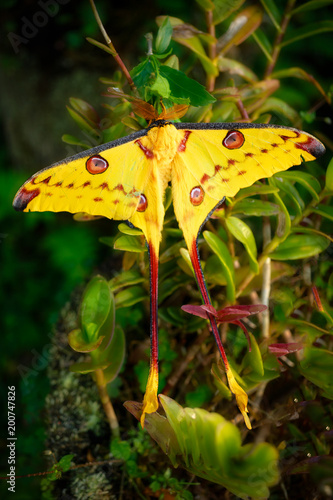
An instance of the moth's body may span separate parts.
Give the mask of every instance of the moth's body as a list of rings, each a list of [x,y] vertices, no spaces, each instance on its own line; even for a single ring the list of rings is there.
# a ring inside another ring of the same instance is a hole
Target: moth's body
[[[196,276],[205,304],[211,305],[201,269],[196,242],[201,227],[211,212],[227,196],[232,198],[241,188],[252,185],[257,180],[287,169],[304,161],[313,160],[325,151],[324,146],[310,134],[286,127],[238,123],[216,123],[210,124],[172,123],[158,119],[149,128],[126,137],[75,155],[38,172],[21,187],[14,200],[14,209],[22,211],[66,211],[74,213],[83,212],[119,220],[127,220],[144,232],[149,248],[151,279],[151,368],[144,401],[142,423],[145,413],[151,413],[158,408],[157,391],[158,381],[157,358],[157,299],[158,257],[164,217],[163,201],[166,187],[171,180],[174,211],[185,238]],[[215,321],[209,315],[214,335],[226,367],[230,386],[234,392],[235,382],[230,382],[230,371]],[[243,414],[247,419],[245,403]]]

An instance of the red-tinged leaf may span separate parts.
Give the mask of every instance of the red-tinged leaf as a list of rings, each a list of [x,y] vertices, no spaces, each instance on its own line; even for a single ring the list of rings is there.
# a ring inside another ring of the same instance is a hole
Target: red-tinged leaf
[[[262,304],[252,304],[248,305],[244,305],[228,306],[220,311],[224,311],[228,313],[233,311],[238,313],[238,312],[243,314],[243,317],[250,315],[257,314],[262,312],[267,309],[267,306],[266,306]],[[248,314],[244,314],[245,311]]]
[[[303,344],[299,342],[295,342],[293,343],[278,343],[269,345],[268,348],[271,353],[278,357],[292,353],[300,350],[303,349]]]
[[[203,306],[187,305],[185,305],[181,307],[182,310],[190,314],[195,315],[201,317],[205,319],[208,319],[208,315],[206,311],[204,310]]]

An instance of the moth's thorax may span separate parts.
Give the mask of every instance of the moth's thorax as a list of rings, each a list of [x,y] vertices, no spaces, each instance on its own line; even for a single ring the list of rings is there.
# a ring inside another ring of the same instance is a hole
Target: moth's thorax
[[[158,166],[157,170],[163,186],[165,188],[168,183],[171,179],[171,167],[179,146],[180,142],[182,138],[182,134],[170,123],[165,123],[162,125],[157,125],[148,130],[147,136],[141,140],[145,147],[153,153],[152,159],[155,160]]]
[[[169,163],[173,160],[177,150],[181,136],[180,132],[170,123],[155,126],[148,130],[146,138],[147,142],[147,146],[153,153],[155,158],[157,159],[158,163]]]

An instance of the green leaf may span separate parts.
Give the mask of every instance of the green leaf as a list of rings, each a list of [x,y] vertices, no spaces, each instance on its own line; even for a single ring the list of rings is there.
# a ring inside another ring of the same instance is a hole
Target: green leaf
[[[148,250],[147,249],[146,246],[143,246],[141,237],[137,236],[121,235],[123,236],[118,237],[114,243],[113,248],[117,250],[119,250],[140,253]],[[105,241],[105,238],[102,239]]]
[[[97,113],[93,107],[87,102],[81,99],[77,98],[70,98],[69,101],[74,110],[81,114],[84,117],[92,123],[98,125],[100,120],[100,119]]]
[[[227,283],[227,297],[230,302],[234,304],[235,298],[235,274],[234,270],[233,261],[229,251],[227,247],[223,241],[219,237],[212,233],[208,231],[204,231],[203,235],[207,243],[212,250],[217,256],[222,264],[223,270]]]
[[[137,286],[133,286],[120,291],[116,294],[115,298],[116,308],[129,307],[133,305],[146,299],[147,295],[145,291],[142,287]]]
[[[209,387],[208,385],[204,384],[201,383],[194,391],[187,392],[185,397],[186,403],[189,407],[193,408],[196,407],[200,407],[204,404],[210,401],[213,395],[212,391]]]
[[[242,377],[244,377],[249,368],[253,372],[261,377],[265,376],[264,375],[264,367],[262,358],[260,350],[255,337],[250,331],[249,333],[251,341],[251,351],[247,352],[242,361],[242,367],[241,365],[242,373]]]
[[[155,95],[159,96],[165,99],[169,98],[171,94],[169,83],[167,79],[160,75],[157,75],[153,85],[150,87],[150,91]]]
[[[196,1],[203,9],[207,11],[212,10],[215,8],[214,4],[212,0],[196,0]]]
[[[293,15],[296,13],[309,11],[317,9],[320,9],[327,6],[331,4],[333,4],[333,0],[311,0],[307,2],[306,2],[292,10],[291,15]]]
[[[148,57],[138,65],[133,68],[130,72],[130,74],[135,84],[138,88],[140,88],[144,87],[149,84],[149,81],[154,71],[154,67]]]
[[[270,254],[270,257],[275,260],[292,260],[309,258],[322,252],[329,246],[329,240],[321,235],[299,234],[290,234],[277,248],[277,249]]]
[[[91,147],[91,144],[90,144],[83,142],[79,139],[74,136],[68,134],[64,134],[63,136],[62,134],[62,141],[68,144],[82,147],[87,148]]]
[[[206,91],[204,87],[194,80],[189,78],[182,72],[163,65],[160,68],[160,74],[168,80],[170,87],[172,98],[180,98],[194,106],[203,106],[215,102],[215,98]]]
[[[299,117],[296,111],[291,106],[281,99],[274,97],[268,97],[265,101],[261,106],[256,109],[253,115],[253,119],[257,120],[262,114],[275,112],[282,116],[286,118],[293,124],[298,123],[299,121]]]
[[[235,74],[241,76],[245,80],[252,83],[258,81],[258,78],[254,72],[249,68],[240,62],[236,60],[227,58],[220,54],[218,57],[218,68],[221,73],[228,72],[231,74]]]
[[[257,249],[255,239],[252,231],[248,225],[243,221],[239,218],[230,216],[225,219],[225,222],[228,229],[235,238],[243,244],[247,252],[249,259],[250,268],[256,275],[259,271],[259,266],[256,258],[257,256]]]
[[[77,112],[72,109],[68,106],[66,106],[67,109],[70,115],[77,124],[81,129],[86,131],[93,135],[95,137],[99,137],[100,136],[100,132],[96,129],[96,125],[95,125],[91,122],[85,118],[83,117]]]
[[[279,191],[277,188],[269,185],[258,183],[257,183],[250,186],[242,189],[237,193],[236,197],[231,199],[231,204],[235,202],[236,204],[240,200],[247,197],[257,195],[262,195],[267,194],[278,193]]]
[[[282,191],[286,193],[292,201],[296,209],[298,217],[302,215],[302,211],[305,206],[304,202],[297,190],[291,182],[286,179],[280,177],[277,175],[271,178],[270,184],[276,186]]]
[[[314,207],[313,212],[332,221],[333,221],[333,207],[331,206],[320,204],[315,208]]]
[[[110,290],[114,292],[115,291],[126,286],[134,285],[140,283],[144,282],[145,278],[137,271],[133,270],[129,270],[121,273],[113,278],[109,281]]]
[[[126,345],[125,336],[124,332],[121,327],[117,325],[115,328],[114,333],[111,340],[109,344],[103,352],[99,353],[100,352],[94,353],[96,362],[104,364],[106,362],[107,366],[104,370],[104,378],[106,383],[108,383],[115,379],[122,367],[125,357],[125,349]]]
[[[272,22],[277,30],[280,31],[281,17],[281,12],[274,2],[274,0],[261,0],[261,2]]]
[[[278,224],[276,230],[275,237],[279,238],[282,241],[287,237],[290,232],[291,224],[290,216],[288,210],[287,210],[285,205],[282,201],[280,197],[277,193],[274,193],[273,195],[276,201],[280,208],[280,212],[278,216]]]
[[[281,48],[291,44],[302,39],[316,35],[321,33],[333,31],[333,20],[322,20],[315,23],[305,25],[299,28],[294,30],[290,30],[288,36],[285,37],[283,42],[280,45]]]
[[[333,158],[332,158],[329,163],[327,168],[326,175],[326,182],[325,189],[328,191],[333,191]]]
[[[84,292],[81,303],[79,317],[80,315],[80,323],[84,326],[93,323],[100,325],[104,322],[109,312],[112,300],[112,297],[107,280],[101,276],[98,275],[91,279]]]
[[[93,351],[98,348],[101,344],[104,338],[103,336],[97,337],[97,325],[94,325],[94,328],[90,335],[93,338],[88,340],[87,337],[86,332],[90,330],[89,326],[84,334],[81,329],[76,329],[72,331],[68,334],[68,342],[72,349],[78,352],[89,352]]]
[[[156,51],[161,54],[165,52],[167,49],[170,43],[173,30],[172,26],[170,22],[169,17],[166,17],[163,22],[158,31],[155,43]]]
[[[74,457],[74,455],[73,454],[69,454],[64,456],[58,461],[57,467],[61,468],[63,472],[65,472],[69,470],[71,466],[72,460]]]
[[[185,36],[181,36],[181,33],[174,31],[173,39],[177,42],[183,45],[196,54],[207,74],[214,76],[218,76],[218,71],[216,66],[212,60],[208,57],[204,49],[201,41],[199,36],[190,36],[192,37]]]
[[[272,47],[270,42],[265,33],[259,28],[253,33],[252,32],[252,36],[266,57],[269,61],[272,61],[272,57],[271,55],[272,51]]]
[[[245,0],[214,0],[214,4],[215,10],[214,8],[213,14],[214,24],[216,25],[220,23],[225,19],[229,17],[233,12],[241,7]]]
[[[318,195],[321,191],[321,186],[319,182],[315,177],[308,173],[296,170],[291,170],[293,171],[289,171],[281,172],[275,176],[278,178],[295,180],[294,181],[300,183],[311,195],[316,201],[320,200]]]
[[[258,28],[261,23],[263,15],[262,9],[258,5],[254,5],[240,11],[230,25],[226,32],[218,39],[217,46],[217,52],[220,54],[224,54],[234,46],[242,43],[246,39]]]
[[[300,364],[300,370],[303,376],[319,387],[324,390],[324,396],[333,400],[333,383],[332,378],[333,356],[333,352],[326,350],[310,346],[304,350],[304,357]]]
[[[240,432],[237,427],[216,413],[210,413],[202,409],[183,408],[170,398],[164,395],[159,395],[166,416],[166,420],[156,413],[146,416],[145,427],[150,434],[170,457],[174,466],[180,464],[193,474],[218,484],[222,485],[235,495],[243,499],[250,497],[254,499],[268,498],[269,494],[268,487],[277,483],[279,474],[277,469],[278,451],[271,445],[266,443],[242,445]],[[137,419],[141,413],[137,411]]]
[[[264,201],[251,198],[247,198],[235,203],[231,210],[231,214],[242,213],[248,216],[270,216],[275,215],[279,213],[279,208],[277,205],[267,201]]]
[[[126,223],[120,223],[118,226],[118,230],[124,234],[132,236],[143,236],[143,234],[141,230],[137,228],[128,226]]]

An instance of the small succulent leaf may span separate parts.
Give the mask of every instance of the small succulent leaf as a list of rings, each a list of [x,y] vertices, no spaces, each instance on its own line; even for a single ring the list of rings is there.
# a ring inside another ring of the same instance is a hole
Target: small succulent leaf
[[[76,329],[68,334],[68,341],[73,350],[80,352],[89,352],[93,351],[98,348],[101,344],[104,338],[103,336],[98,337],[98,338],[88,342],[86,335],[84,335],[81,329]]]
[[[89,282],[83,294],[80,307],[79,315],[81,327],[87,334],[91,334],[88,338],[94,338],[98,333],[103,324],[106,320],[113,306],[113,296],[110,290],[107,280],[98,274]],[[96,330],[94,333],[89,325],[96,325]]]
[[[228,249],[225,243],[217,236],[211,232],[207,231],[204,231],[203,235],[207,243],[211,249],[218,257],[223,267],[223,271],[227,282],[227,297],[229,301],[233,303],[235,300],[235,275],[233,263],[232,258]]]
[[[147,250],[146,246],[143,246],[141,236],[120,235],[114,242],[113,247],[113,248],[117,250],[125,251],[130,252],[139,253],[147,251]],[[104,241],[105,243],[105,237],[104,239],[103,237]]]
[[[249,258],[249,262],[251,270],[256,274],[259,272],[259,267],[257,259],[257,249],[255,239],[252,231],[248,225],[243,221],[236,217],[230,216],[225,219],[226,225],[228,229],[235,238],[243,244],[247,252]]]
[[[333,399],[333,383],[332,378],[333,352],[315,347],[311,346],[306,348],[304,351],[304,357],[300,364],[300,370],[303,376],[319,387],[324,390],[324,395],[330,399]]]
[[[283,179],[290,179],[297,182],[303,186],[312,196],[317,202],[319,200],[319,196],[318,196],[322,189],[320,184],[318,180],[312,175],[306,172],[297,171],[296,169],[292,171],[284,172],[280,172],[277,176]]]
[[[241,213],[248,216],[259,216],[259,217],[275,215],[279,213],[279,207],[275,204],[267,201],[259,200],[251,198],[246,198],[235,203],[232,208],[230,212],[232,215],[236,214]]]
[[[297,234],[291,233],[270,255],[270,257],[275,260],[295,260],[308,258],[317,255],[325,250],[329,246],[330,242],[326,237],[316,234]]]
[[[114,333],[110,342],[108,346],[100,354],[97,350],[96,355],[96,360],[100,364],[107,363],[107,366],[104,370],[104,378],[106,383],[108,383],[115,379],[122,367],[125,357],[125,352],[126,344],[124,331],[118,324],[115,328]]]
[[[146,292],[141,287],[137,286],[133,286],[120,291],[116,294],[115,298],[116,308],[129,307],[139,302],[141,302],[147,298]]]
[[[250,368],[252,371],[260,376],[264,376],[264,368],[262,356],[256,339],[253,334],[249,332],[251,343],[251,351],[247,352],[243,359],[242,364],[242,370],[245,371]]]
[[[118,229],[121,233],[132,236],[142,236],[143,234],[143,232],[139,229],[132,227],[131,227],[124,223],[121,223],[118,225]]]

